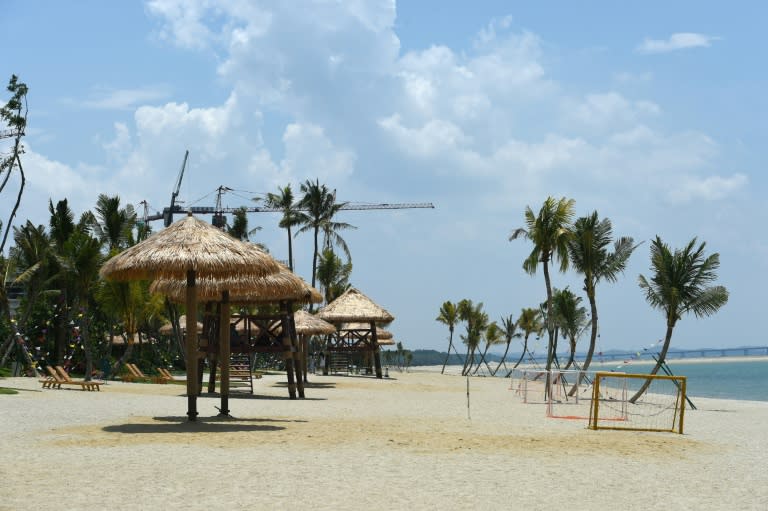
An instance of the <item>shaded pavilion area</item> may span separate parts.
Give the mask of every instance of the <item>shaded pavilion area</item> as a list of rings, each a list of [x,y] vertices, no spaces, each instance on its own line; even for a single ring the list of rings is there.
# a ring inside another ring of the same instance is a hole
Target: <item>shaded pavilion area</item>
[[[256,279],[279,273],[282,267],[276,260],[255,245],[237,240],[213,226],[188,214],[188,216],[111,258],[99,271],[102,278],[119,281],[167,279],[183,283],[185,305],[188,312],[186,330],[186,382],[188,407],[187,415],[190,422],[197,419],[197,398],[199,393],[197,356],[198,352],[196,312],[198,308],[197,279],[218,279],[225,284],[215,290],[220,293],[228,319],[221,324],[229,326],[229,288],[248,278]],[[228,363],[222,372],[221,415],[228,415]],[[228,328],[222,328],[222,359],[228,358],[229,343]]]
[[[312,302],[319,303],[322,299],[320,293],[282,265],[278,273],[259,278],[242,278],[234,280],[202,279],[198,286],[198,299],[205,304],[202,333],[197,349],[197,359],[201,369],[204,360],[208,360],[210,368],[208,391],[215,392],[217,369],[221,372],[220,383],[220,395],[229,394],[229,369],[232,356],[243,355],[247,357],[249,368],[255,353],[269,353],[281,356],[284,362],[288,381],[288,395],[292,399],[305,397],[301,368],[302,364],[300,345],[294,322],[293,305]],[[164,294],[174,301],[180,301],[184,292],[183,282],[173,279],[161,279],[153,282],[149,290]],[[240,313],[229,314],[233,304],[242,308]],[[261,311],[256,313],[247,312],[247,308],[258,305]],[[198,370],[200,388],[202,388],[202,370]]]
[[[393,315],[355,288],[351,288],[335,300],[323,308],[317,313],[317,317],[335,325],[337,330],[326,337],[325,349],[326,353],[324,364],[323,374],[328,375],[330,367],[330,354],[337,353],[357,354],[368,360],[373,362],[376,378],[383,378],[378,338],[378,325],[386,325],[395,319]]]

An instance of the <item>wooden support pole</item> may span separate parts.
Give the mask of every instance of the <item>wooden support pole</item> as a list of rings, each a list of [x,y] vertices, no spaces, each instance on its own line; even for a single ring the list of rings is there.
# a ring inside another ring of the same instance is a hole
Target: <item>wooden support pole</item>
[[[196,312],[197,306],[196,283],[196,277],[195,270],[187,270],[186,319],[186,380],[188,404],[188,421],[195,421],[198,414],[196,402],[198,393],[197,386],[197,374],[198,370],[197,361],[198,346],[197,345],[197,316]]]
[[[296,378],[299,398],[305,398],[303,367],[303,358],[298,337],[296,331],[294,317],[291,304],[290,302],[285,302],[284,311],[288,323],[294,364],[294,370]]]
[[[379,380],[383,378],[381,363],[380,352],[378,344],[377,335],[377,328],[375,322],[371,320],[370,324],[371,328],[371,334],[373,354],[376,376]]]
[[[308,369],[309,347],[309,335],[302,335],[300,338],[300,346],[302,353],[302,371],[304,383],[308,383]]]
[[[219,387],[220,387],[221,404],[219,412],[219,416],[229,416],[228,402],[230,382],[230,360],[231,356],[230,337],[230,314],[229,291],[225,290],[222,294],[219,325],[219,357],[221,378]]]
[[[296,399],[296,385],[294,375],[294,359],[292,349],[290,327],[290,323],[285,312],[287,308],[286,302],[281,302],[281,327],[282,325],[281,333],[283,352],[283,356],[286,368],[286,372],[288,381],[289,399]]]

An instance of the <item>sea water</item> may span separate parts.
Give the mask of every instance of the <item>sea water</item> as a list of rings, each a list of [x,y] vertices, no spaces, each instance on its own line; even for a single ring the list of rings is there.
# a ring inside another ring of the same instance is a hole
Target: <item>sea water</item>
[[[768,359],[762,357],[755,360],[743,359],[716,361],[710,359],[698,361],[690,360],[681,361],[680,359],[667,360],[667,366],[674,376],[687,376],[687,393],[691,398],[702,397],[743,400],[768,401]],[[626,362],[593,362],[588,370],[613,371],[640,374],[647,374],[653,366],[654,362],[640,361]],[[661,369],[658,374],[665,374]]]

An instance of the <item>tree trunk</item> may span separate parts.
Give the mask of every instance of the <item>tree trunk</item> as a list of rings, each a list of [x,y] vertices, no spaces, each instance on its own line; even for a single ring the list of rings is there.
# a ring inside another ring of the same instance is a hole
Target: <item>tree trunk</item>
[[[504,364],[511,342],[511,338],[508,342],[507,340],[506,348],[504,353],[499,363],[496,368],[492,373],[492,376],[495,376],[502,364]]]
[[[450,353],[453,346],[452,343],[453,328],[450,328],[449,345],[448,351],[441,370],[441,374],[444,374],[444,371],[450,356]]]
[[[529,335],[527,332],[524,338],[524,346],[523,351],[521,355],[513,367],[513,369],[517,368],[522,361],[524,357],[527,352],[527,347]]]
[[[319,228],[315,227],[314,232],[314,249],[313,256],[312,279],[312,287],[315,288],[316,284],[316,274],[318,251],[318,229]],[[309,313],[313,313],[314,303],[310,302],[309,309]]]
[[[545,367],[546,371],[545,398],[549,398],[550,376],[550,372],[555,353],[554,324],[554,319],[552,316],[552,295],[551,284],[548,265],[549,254],[544,254],[542,258],[547,296],[547,312],[546,325],[548,336],[547,358]]]
[[[660,353],[656,364],[649,374],[652,375],[656,375],[663,364],[665,360],[670,343],[674,327],[674,323],[668,324],[664,344],[661,353]],[[651,383],[651,379],[646,379],[641,387],[629,400],[629,402],[634,404],[646,391]]]
[[[292,273],[293,271],[293,261],[292,248],[291,231],[290,224],[287,228],[288,238],[288,248],[289,268]]]

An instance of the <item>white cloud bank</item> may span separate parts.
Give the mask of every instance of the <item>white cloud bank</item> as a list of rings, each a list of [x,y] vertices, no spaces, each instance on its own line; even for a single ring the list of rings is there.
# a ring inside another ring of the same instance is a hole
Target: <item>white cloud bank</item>
[[[683,32],[673,34],[667,39],[654,39],[646,38],[642,43],[637,46],[636,50],[638,53],[649,54],[666,53],[686,49],[701,47],[709,47],[713,41],[720,39],[719,37],[709,36],[704,34]]]

